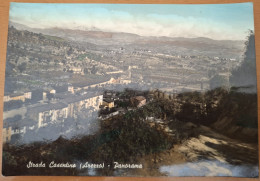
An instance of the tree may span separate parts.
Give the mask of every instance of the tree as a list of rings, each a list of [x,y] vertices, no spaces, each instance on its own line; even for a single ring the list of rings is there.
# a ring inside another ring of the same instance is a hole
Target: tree
[[[26,69],[27,63],[23,62],[22,64],[18,65],[18,67],[17,67],[20,72],[21,73],[25,71]]]
[[[91,70],[92,75],[93,74],[96,74],[97,73],[97,69],[94,65]]]
[[[228,77],[221,75],[216,75],[210,79],[210,89],[213,89],[221,87],[221,88],[225,88],[229,87],[229,84]]]
[[[47,93],[47,97],[49,101],[50,100],[54,98],[54,94],[51,93]]]
[[[16,66],[8,61],[6,63],[6,73],[5,71],[6,75],[6,76],[10,76],[12,74],[13,70],[15,67]]]
[[[84,68],[84,74],[89,74],[88,68]]]
[[[71,55],[73,52],[73,50],[71,46],[67,52],[68,55]]]
[[[211,70],[208,71],[208,76],[210,79],[214,77],[217,73],[216,70],[211,69]]]
[[[230,83],[232,87],[243,88],[243,92],[252,92],[256,93],[257,90],[256,85],[257,80],[256,79],[256,65],[255,46],[255,36],[253,32],[254,31],[249,31],[248,39],[245,44],[246,46],[246,50],[244,54],[244,59],[242,63],[239,67],[235,69],[231,72],[232,74],[230,77]]]

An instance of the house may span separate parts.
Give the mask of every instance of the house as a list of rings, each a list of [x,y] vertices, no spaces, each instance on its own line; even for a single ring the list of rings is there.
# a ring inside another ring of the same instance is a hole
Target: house
[[[24,102],[25,101],[25,97],[24,94],[20,93],[16,93],[11,95],[10,96],[10,100],[20,100]]]
[[[12,141],[11,140],[12,132],[12,127],[4,127],[2,131],[2,135],[3,143],[8,142]]]
[[[104,99],[103,102],[103,104],[105,107],[112,108],[114,107],[114,101],[110,99]]]
[[[92,108],[95,110],[99,110],[99,106],[102,105],[103,99],[103,95],[85,95],[81,96],[74,96],[68,97],[60,101],[68,105],[68,115],[69,117],[73,117],[79,112],[83,109],[87,109]]]
[[[78,67],[71,67],[70,70],[71,72],[72,70],[74,74],[80,74],[84,75],[84,70],[83,72],[82,68]]]
[[[56,90],[52,88],[44,88],[44,90],[43,91],[47,93],[54,94],[56,93]]]
[[[9,95],[5,95],[4,98],[4,102],[8,102],[12,100],[22,100],[20,101],[25,102],[26,99],[31,99],[32,95],[32,92],[26,92],[24,93],[16,93]]]
[[[70,93],[74,94],[74,87],[72,86],[68,86],[68,92],[72,92]]]
[[[49,104],[46,104],[30,108],[27,113],[27,114],[29,118],[37,121],[38,128],[48,125],[51,122],[62,121],[66,118],[68,117],[68,107],[66,104],[62,103],[54,103]]]
[[[81,96],[77,96],[73,95],[69,96],[62,96],[58,94],[56,97],[57,98],[56,103],[45,104],[38,106],[32,107],[28,109],[27,114],[30,119],[36,120],[38,127],[39,128],[48,125],[49,123],[62,122],[67,118],[69,117],[71,118],[75,118],[78,113],[84,109],[92,109],[95,111],[99,110],[99,106],[102,105],[103,99],[103,95],[94,95],[90,94]]]
[[[4,120],[2,136],[4,144],[5,142],[9,142],[14,138],[11,136],[17,135],[21,135],[26,133],[27,129],[30,129],[30,127],[33,123],[28,120],[27,121],[23,120],[11,119],[9,117],[9,120]]]
[[[132,81],[131,80],[123,79],[119,81],[121,82],[119,83],[124,84],[130,84]]]
[[[131,98],[130,97],[130,101],[132,105],[132,106],[137,107],[141,107],[145,105],[146,103],[146,98],[143,96],[136,96]]]
[[[45,88],[43,91],[42,100],[45,101],[48,99],[51,99],[52,98],[55,93],[56,95],[56,90],[51,88]]]

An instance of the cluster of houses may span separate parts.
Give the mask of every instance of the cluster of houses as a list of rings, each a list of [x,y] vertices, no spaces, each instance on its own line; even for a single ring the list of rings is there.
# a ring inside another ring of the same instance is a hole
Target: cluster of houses
[[[103,90],[104,87],[114,84],[122,84],[123,79],[117,78],[110,78],[102,82],[94,83],[87,83],[81,82],[72,84],[62,87],[37,89],[37,90],[9,94],[5,92],[4,100],[6,108],[4,115],[3,142],[7,142],[11,141],[12,135],[25,134],[27,130],[36,130],[42,127],[48,126],[51,123],[56,123],[58,124],[65,121],[68,118],[76,118],[77,114],[84,109],[88,109],[87,115],[90,116],[95,113],[99,111],[99,108],[114,108],[114,101],[108,101],[108,99],[103,99],[103,93],[96,90]],[[13,120],[13,116],[19,115],[21,116],[20,120]],[[9,107],[9,105],[15,105],[16,101],[20,101],[19,106]],[[130,82],[123,82],[127,84]]]
[[[67,87],[67,91],[63,92],[57,92],[57,90],[52,88],[42,90],[40,94],[42,93],[41,99],[35,103],[24,105],[20,108],[9,111],[4,112],[3,142],[10,142],[13,136],[26,134],[27,130],[32,130],[36,131],[41,128],[47,126],[51,124],[60,124],[64,122],[69,118],[76,119],[79,114],[84,111],[87,115],[89,117],[101,118],[96,116],[100,109],[104,109],[113,110],[113,111],[103,117],[106,118],[114,116],[120,113],[124,113],[126,111],[116,105],[115,101],[118,100],[124,101],[130,103],[130,106],[138,108],[146,104],[146,98],[140,95],[138,96],[129,96],[125,98],[119,98],[114,91],[109,91],[104,92],[92,91],[87,91],[88,88],[109,84],[115,81],[112,77],[110,80],[97,84],[90,85],[84,84],[86,85],[81,84],[81,86],[77,85],[71,85]],[[19,94],[15,97],[12,95],[6,95],[5,100],[22,100],[23,102],[27,99],[34,99],[34,96],[32,96],[32,91]],[[52,95],[51,98],[47,98],[48,95]],[[19,119],[15,119],[18,115]]]
[[[104,120],[110,118],[111,118],[120,114],[123,114],[130,110],[137,109],[147,104],[147,97],[141,94],[134,94],[126,92],[128,91],[122,92],[117,92],[109,90],[108,90],[104,92],[103,98],[103,103],[101,107],[100,118],[100,119]],[[137,92],[139,91],[135,91],[133,92]]]
[[[68,118],[76,118],[78,113],[84,109],[89,109],[88,114],[90,114],[99,110],[99,106],[102,105],[103,99],[103,95],[84,95],[82,96],[71,96],[64,99],[60,99],[57,103],[49,103],[51,104],[42,105],[28,109],[27,113],[29,118],[36,121],[37,123],[37,128],[41,127],[46,126],[50,123],[58,123],[63,122]]]
[[[69,118],[75,119],[80,112],[84,110],[88,112],[88,116],[92,116],[92,114],[98,112],[99,108],[103,103],[103,95],[99,93],[87,93],[82,95],[78,94],[71,94],[70,92],[56,93],[56,89],[50,89],[50,90],[42,92],[42,100],[41,100],[34,104],[30,104],[18,109],[13,110],[4,112],[4,119],[3,138],[3,142],[10,142],[13,135],[21,134],[25,134],[27,130],[36,130],[42,127],[48,126],[50,124],[58,124],[65,121],[68,117]],[[32,97],[24,97],[24,95],[27,95],[27,92],[18,96],[18,94],[15,100],[23,100]],[[52,101],[47,101],[46,94],[52,94]],[[19,117],[19,120],[14,118]]]
[[[59,92],[58,89],[52,88],[45,88],[42,92],[42,99],[36,103],[27,105],[18,110],[19,109],[14,110],[16,114],[20,114],[21,118],[16,120],[12,117],[17,115],[12,113],[8,117],[8,112],[4,112],[3,142],[10,142],[13,135],[26,134],[26,131],[31,130],[36,130],[51,124],[60,124],[64,122],[69,118],[76,119],[78,115],[83,111],[90,117],[95,115],[95,119],[105,119],[110,118],[119,114],[123,114],[127,111],[132,109],[139,108],[147,104],[151,99],[161,99],[176,100],[176,93],[170,92],[164,92],[157,90],[152,90],[146,95],[137,92],[137,91],[130,93],[125,93],[122,97],[118,92],[106,90],[101,92],[95,91],[91,91],[90,88],[99,87],[106,85],[117,83],[119,79],[114,79],[112,78],[107,81],[95,84],[88,84],[80,83],[67,86],[66,91],[64,92]],[[33,98],[32,92],[26,92],[18,94],[11,94],[4,97],[5,102],[13,100],[20,100],[24,102],[27,98],[29,100]],[[128,104],[127,108],[124,108],[117,104],[119,102]],[[100,110],[109,110],[104,112],[98,118],[96,115]],[[51,98],[46,98],[51,94]]]
[[[11,117],[4,119],[3,138],[3,142],[11,142],[12,136],[25,134],[29,130],[34,130],[36,131],[51,124],[60,124],[64,122],[69,118],[76,119],[79,114],[84,111],[88,117],[95,116],[95,119],[100,119],[102,120],[110,118],[119,114],[124,114],[127,110],[137,109],[147,104],[148,101],[155,99],[161,99],[176,100],[176,93],[168,92],[164,92],[157,90],[152,90],[146,95],[135,93],[126,93],[123,95],[115,91],[93,92],[84,90],[90,87],[87,85],[81,87],[69,85],[66,92],[57,93],[55,89],[47,89],[43,91],[42,100],[35,104],[24,106],[23,109],[24,113],[20,115],[20,118]],[[32,98],[31,92],[26,92],[13,99],[4,99],[7,100],[22,100]],[[119,102],[123,102],[128,104],[127,108],[124,108],[117,104]],[[52,94],[53,96],[50,102],[46,99],[46,94]],[[107,110],[100,115],[97,118],[97,113],[101,110]],[[107,83],[114,81],[112,78]],[[20,114],[18,110],[16,114]],[[14,96],[9,95],[10,98]]]
[[[110,78],[109,80],[102,82],[94,84],[87,84],[83,82],[77,83],[71,84],[73,85],[68,86],[68,91],[72,93],[73,95],[76,92],[84,90],[91,88],[97,88],[95,87],[99,88],[103,86],[109,85],[110,84],[117,83],[117,80],[113,78]]]

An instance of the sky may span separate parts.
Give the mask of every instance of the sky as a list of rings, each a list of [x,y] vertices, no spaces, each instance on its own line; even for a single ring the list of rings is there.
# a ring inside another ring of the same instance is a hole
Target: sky
[[[192,38],[197,37],[205,37],[218,40],[245,40],[249,29],[254,31],[253,3],[221,4],[188,5],[158,4],[71,4],[30,3],[10,3],[9,20],[18,23],[26,25],[33,28],[52,28],[56,27],[61,28],[87,30],[96,30],[112,32],[121,32],[132,33],[144,36],[157,36],[180,37]]]

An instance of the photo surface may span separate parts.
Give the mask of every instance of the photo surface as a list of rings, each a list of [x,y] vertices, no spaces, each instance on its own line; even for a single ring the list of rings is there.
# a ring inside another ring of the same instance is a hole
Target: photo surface
[[[7,176],[42,176],[46,175],[61,176],[169,177],[195,176],[238,177],[254,178],[259,176],[258,144],[257,87],[253,3],[223,4],[199,4],[195,5],[177,4],[96,4],[10,3],[7,50],[5,68],[5,83],[3,105],[3,156],[2,175]]]

